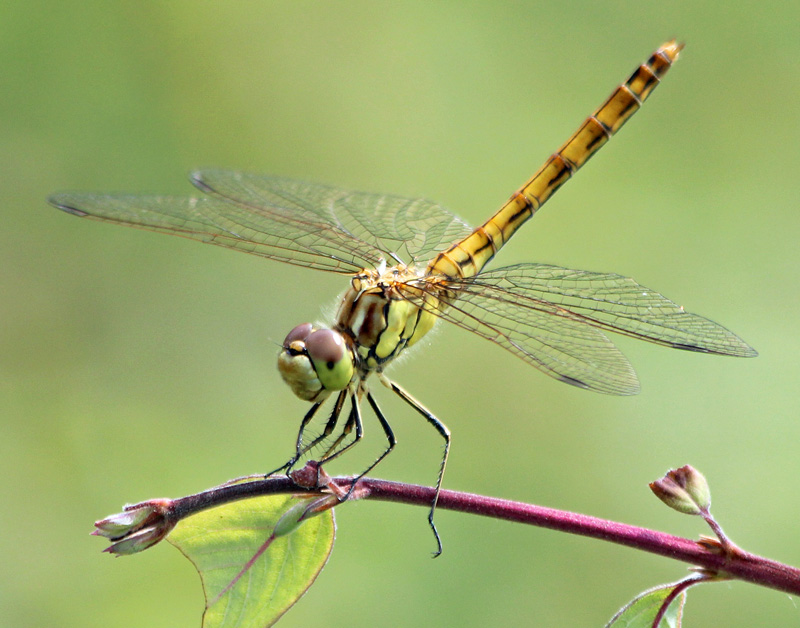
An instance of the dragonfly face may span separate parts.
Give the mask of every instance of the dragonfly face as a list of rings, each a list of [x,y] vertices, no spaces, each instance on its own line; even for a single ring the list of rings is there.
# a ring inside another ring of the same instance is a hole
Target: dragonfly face
[[[331,392],[345,389],[353,378],[355,370],[352,350],[341,333],[327,328],[318,329],[308,322],[295,327],[287,336],[278,357],[278,369],[283,379],[300,399],[316,402],[324,401]]]

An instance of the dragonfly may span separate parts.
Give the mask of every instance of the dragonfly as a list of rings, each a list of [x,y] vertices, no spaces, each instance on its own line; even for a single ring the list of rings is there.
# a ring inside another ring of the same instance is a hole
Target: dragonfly
[[[436,202],[424,199],[353,191],[327,185],[235,171],[203,170],[190,174],[191,182],[204,194],[191,197],[62,193],[48,199],[56,207],[74,215],[177,235],[299,266],[351,277],[331,326],[303,322],[288,333],[278,353],[278,370],[293,392],[312,405],[301,421],[292,457],[272,473],[288,472],[314,448],[325,447],[318,465],[331,461],[360,441],[363,435],[362,405],[365,398],[387,438],[381,453],[351,484],[346,500],[358,482],[394,449],[397,441],[367,382],[372,375],[433,425],[445,444],[428,520],[437,541],[437,556],[443,548],[433,518],[450,449],[451,433],[442,421],[384,373],[387,366],[420,341],[440,318],[495,343],[551,377],[577,387],[614,395],[633,395],[640,389],[633,367],[603,332],[612,332],[664,346],[710,354],[749,357],[757,353],[736,335],[713,321],[688,312],[664,296],[622,275],[564,268],[547,264],[525,263],[484,271],[486,266],[525,222],[621,128],[646,100],[678,57],[683,46],[673,40],[664,44],[623,83],[495,214],[475,229]],[[307,437],[308,427],[321,407],[331,399],[333,405],[320,433]]]

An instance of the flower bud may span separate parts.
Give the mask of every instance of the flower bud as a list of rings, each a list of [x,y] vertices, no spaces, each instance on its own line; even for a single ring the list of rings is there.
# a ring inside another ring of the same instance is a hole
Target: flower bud
[[[124,511],[96,522],[93,535],[105,537],[115,542],[103,551],[120,556],[132,554],[140,552],[159,542],[173,529],[177,522],[170,518],[172,500],[166,499],[152,500],[131,506],[126,506]]]
[[[276,537],[283,536],[289,534],[298,528],[302,522],[327,510],[339,503],[338,498],[332,495],[326,495],[322,497],[308,498],[300,498],[300,501],[287,510],[281,517],[276,524],[272,534]]]
[[[707,513],[710,506],[711,500],[709,487],[704,476],[690,465],[687,465],[678,469],[670,470],[662,479],[652,482],[649,486],[656,496],[667,505],[680,512],[692,515],[703,515]]]

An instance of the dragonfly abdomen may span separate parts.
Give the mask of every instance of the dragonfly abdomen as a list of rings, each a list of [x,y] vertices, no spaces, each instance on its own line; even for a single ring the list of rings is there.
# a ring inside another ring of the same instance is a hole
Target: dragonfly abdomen
[[[584,164],[610,139],[641,106],[677,58],[683,46],[673,40],[663,45],[622,84],[612,94],[544,164],[492,217],[466,237],[435,257],[427,267],[430,274],[464,278],[475,276],[526,221]]]

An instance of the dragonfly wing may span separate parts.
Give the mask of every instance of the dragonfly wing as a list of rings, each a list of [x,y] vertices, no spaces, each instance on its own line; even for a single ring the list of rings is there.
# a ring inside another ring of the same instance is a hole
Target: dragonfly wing
[[[756,355],[755,351],[729,330],[703,317],[689,313],[662,295],[620,275],[576,270],[541,264],[522,264],[484,273],[472,279],[448,279],[446,285],[457,296],[452,304],[432,311],[438,316],[495,342],[551,376],[571,384],[609,394],[633,394],[638,392],[638,381],[628,361],[602,332],[609,331],[676,348],[716,354],[746,357]],[[426,307],[421,298],[416,298],[419,305]]]
[[[422,297],[408,296],[411,300],[442,318],[498,344],[550,376],[574,386],[614,395],[632,395],[639,392],[639,382],[629,361],[600,330],[567,313],[560,313],[555,306],[545,303],[531,308],[516,301],[515,297],[490,284],[486,285],[471,280],[447,282],[457,291],[458,297],[452,304],[431,310],[431,303],[439,303],[435,300],[423,301]]]
[[[234,249],[300,266],[341,273],[355,273],[368,264],[378,263],[381,255],[367,244],[342,231],[317,219],[311,223],[287,209],[275,207],[270,212],[264,211],[257,212],[220,199],[159,196],[113,195],[67,193],[51,196],[49,201],[57,207],[75,215],[177,235]]]
[[[315,225],[334,230],[364,244],[358,247],[356,255],[363,261],[362,267],[376,265],[376,250],[391,264],[391,257],[407,263],[428,259],[435,253],[472,232],[472,228],[445,208],[430,200],[352,191],[322,184],[301,182],[273,176],[218,170],[203,170],[191,174],[192,182],[205,192],[234,202],[255,212],[272,212],[274,207],[289,209],[304,220],[306,225]]]
[[[309,268],[351,274],[396,257],[408,263],[430,257],[433,253],[470,233],[470,227],[444,208],[429,200],[355,192],[329,186],[275,177],[224,171],[207,170],[193,173],[191,182],[212,196],[196,198],[161,196],[114,195],[66,193],[53,196],[48,200],[57,207],[73,214],[182,236]]]
[[[758,354],[740,338],[724,327],[704,317],[688,312],[667,298],[627,277],[615,274],[575,270],[540,264],[520,264],[481,274],[474,282],[464,283],[459,291],[460,298],[472,302],[492,301],[492,307],[497,308],[510,319],[523,324],[532,313],[544,309],[560,316],[566,316],[600,329],[679,349],[729,356],[750,357]]]

